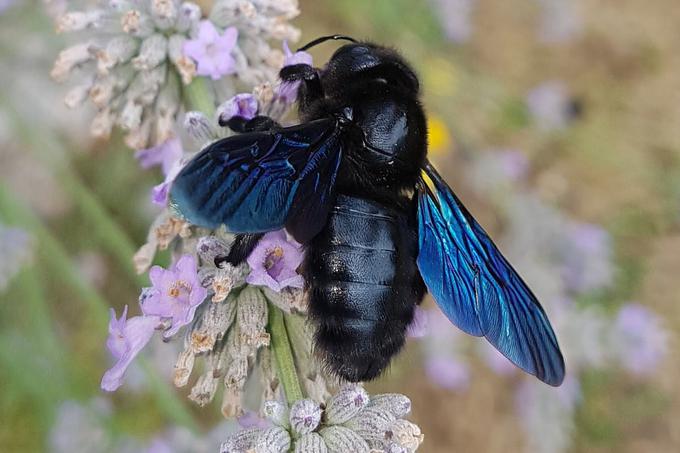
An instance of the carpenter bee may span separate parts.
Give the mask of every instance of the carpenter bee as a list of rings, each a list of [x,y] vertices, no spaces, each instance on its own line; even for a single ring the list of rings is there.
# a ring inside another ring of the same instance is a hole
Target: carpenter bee
[[[301,82],[298,97],[300,125],[283,128],[269,117],[233,118],[225,124],[241,134],[216,141],[200,152],[177,176],[170,191],[171,203],[189,222],[212,229],[225,224],[227,230],[239,234],[227,260],[234,265],[244,261],[264,232],[284,228],[306,248],[305,260],[301,268],[309,295],[309,315],[316,328],[315,348],[330,371],[349,381],[363,381],[378,377],[402,346],[415,309],[428,290],[452,323],[470,335],[483,336],[513,363],[550,385],[559,386],[564,377],[564,362],[552,327],[535,296],[426,158],[427,148],[426,118],[419,99],[419,80],[410,65],[394,49],[337,35],[318,38],[300,49],[304,50],[332,38],[350,41],[335,52],[323,69],[300,63],[282,68],[280,78],[286,82]]]

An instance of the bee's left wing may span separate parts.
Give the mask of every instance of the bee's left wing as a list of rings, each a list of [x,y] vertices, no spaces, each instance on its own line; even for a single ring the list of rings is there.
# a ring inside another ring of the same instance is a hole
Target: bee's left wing
[[[560,385],[564,377],[564,362],[554,333],[546,315],[535,296],[500,252],[493,242],[429,163],[425,167],[418,198],[419,251],[417,263],[423,279],[438,305],[452,322],[468,334],[485,337],[507,358],[522,369],[553,386]]]
[[[170,192],[170,205],[191,223],[202,227],[213,228],[225,225],[228,231],[235,233],[260,233],[285,227],[301,243],[307,242],[322,229],[333,200],[335,181],[341,159],[341,131],[334,119],[322,119],[295,126],[272,131],[241,134],[217,141],[202,151],[185,166],[174,180]]]

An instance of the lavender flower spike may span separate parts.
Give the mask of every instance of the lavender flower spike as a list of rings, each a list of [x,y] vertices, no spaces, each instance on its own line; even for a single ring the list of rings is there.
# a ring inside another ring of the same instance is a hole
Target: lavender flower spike
[[[196,309],[205,299],[207,295],[207,290],[201,286],[197,271],[197,262],[195,257],[190,255],[183,255],[171,269],[166,270],[158,266],[152,267],[149,274],[153,286],[145,289],[140,297],[140,302],[143,313],[148,316],[157,316],[171,321],[171,326],[163,335],[167,338],[175,334],[179,329],[193,320]]]
[[[101,381],[101,388],[106,391],[112,392],[121,386],[123,377],[126,370],[136,356],[149,341],[160,322],[160,318],[156,316],[138,316],[126,320],[128,309],[126,305],[120,319],[116,318],[115,310],[111,309],[111,319],[109,323],[109,336],[106,343],[107,348],[117,360],[116,364],[105,373]]]
[[[292,240],[288,240],[284,230],[266,233],[251,254],[247,259],[251,272],[246,281],[253,285],[266,286],[273,290],[278,292],[287,287],[302,288],[304,284],[303,277],[296,272],[303,259],[303,253],[300,245]]]
[[[214,80],[218,80],[223,76],[235,73],[235,62],[232,52],[235,48],[238,36],[238,30],[234,27],[227,28],[221,36],[215,26],[209,20],[203,20],[200,24],[197,38],[185,42],[183,48],[184,54],[194,60],[197,65],[197,74],[203,76],[209,76]]]

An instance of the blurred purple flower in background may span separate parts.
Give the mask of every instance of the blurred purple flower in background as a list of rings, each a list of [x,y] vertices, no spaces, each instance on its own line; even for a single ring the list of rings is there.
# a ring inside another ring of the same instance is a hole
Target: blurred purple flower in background
[[[297,269],[301,264],[304,256],[301,246],[293,240],[288,239],[284,230],[266,233],[247,259],[251,271],[246,280],[249,284],[262,286],[266,286],[277,292],[287,287],[301,288],[305,285],[302,276],[297,273]]]
[[[197,38],[185,42],[183,48],[184,54],[196,62],[197,66],[196,75],[208,76],[215,80],[219,79],[223,76],[235,73],[235,62],[232,52],[236,44],[238,36],[238,30],[234,27],[227,27],[221,35],[213,23],[207,20],[203,20],[200,24]]]
[[[207,295],[207,290],[201,286],[197,271],[197,259],[191,255],[183,255],[172,268],[167,270],[157,266],[152,267],[148,273],[153,286],[145,289],[140,297],[140,303],[143,313],[148,316],[155,316],[165,319],[171,319],[170,329],[164,333],[164,337],[169,337],[175,334],[181,327],[190,323],[193,319],[196,309],[205,299]]]
[[[540,40],[547,44],[555,44],[564,43],[576,37],[580,32],[582,28],[582,21],[579,15],[577,2],[570,0],[537,0],[540,8],[540,20],[538,34]]]
[[[547,81],[533,88],[526,96],[526,105],[534,121],[539,128],[548,131],[562,129],[568,125],[573,116],[573,103],[568,88],[565,83],[558,81]]]
[[[474,25],[472,19],[477,0],[432,0],[437,11],[437,17],[439,17],[441,25],[447,38],[454,43],[463,43],[469,40],[473,32]]]
[[[612,246],[609,234],[602,228],[593,224],[573,222],[567,226],[567,236],[564,241],[563,278],[568,289],[580,294],[610,286],[613,278],[612,257]]]
[[[115,365],[104,374],[101,383],[101,389],[108,391],[114,391],[122,385],[122,380],[126,370],[136,356],[149,341],[160,322],[160,318],[155,316],[138,316],[126,320],[128,309],[126,305],[120,318],[116,318],[115,310],[110,309],[111,317],[109,324],[109,336],[106,343],[108,349],[117,361]]]
[[[451,324],[447,317],[438,309],[424,310],[429,333],[422,338],[425,345],[425,372],[429,379],[438,386],[450,390],[464,390],[469,385],[470,372],[462,352],[462,340],[465,335],[461,331]]]
[[[244,429],[253,428],[267,428],[272,425],[268,420],[261,417],[254,411],[247,411],[237,419],[239,426]]]
[[[6,10],[13,6],[16,2],[16,0],[0,0],[0,14],[4,13]]]
[[[663,327],[660,317],[644,306],[632,302],[622,307],[617,316],[615,326],[615,334],[618,345],[618,358],[622,365],[631,373],[642,376],[650,374],[664,357],[667,351],[668,343],[668,334]]]

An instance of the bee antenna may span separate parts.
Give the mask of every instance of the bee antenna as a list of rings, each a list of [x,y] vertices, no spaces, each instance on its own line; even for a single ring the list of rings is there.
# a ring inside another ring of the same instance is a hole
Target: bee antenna
[[[296,50],[299,52],[308,50],[310,48],[329,40],[344,40],[356,43],[358,41],[353,38],[348,36],[342,35],[337,35],[333,35],[323,36],[313,40],[305,45]]]

